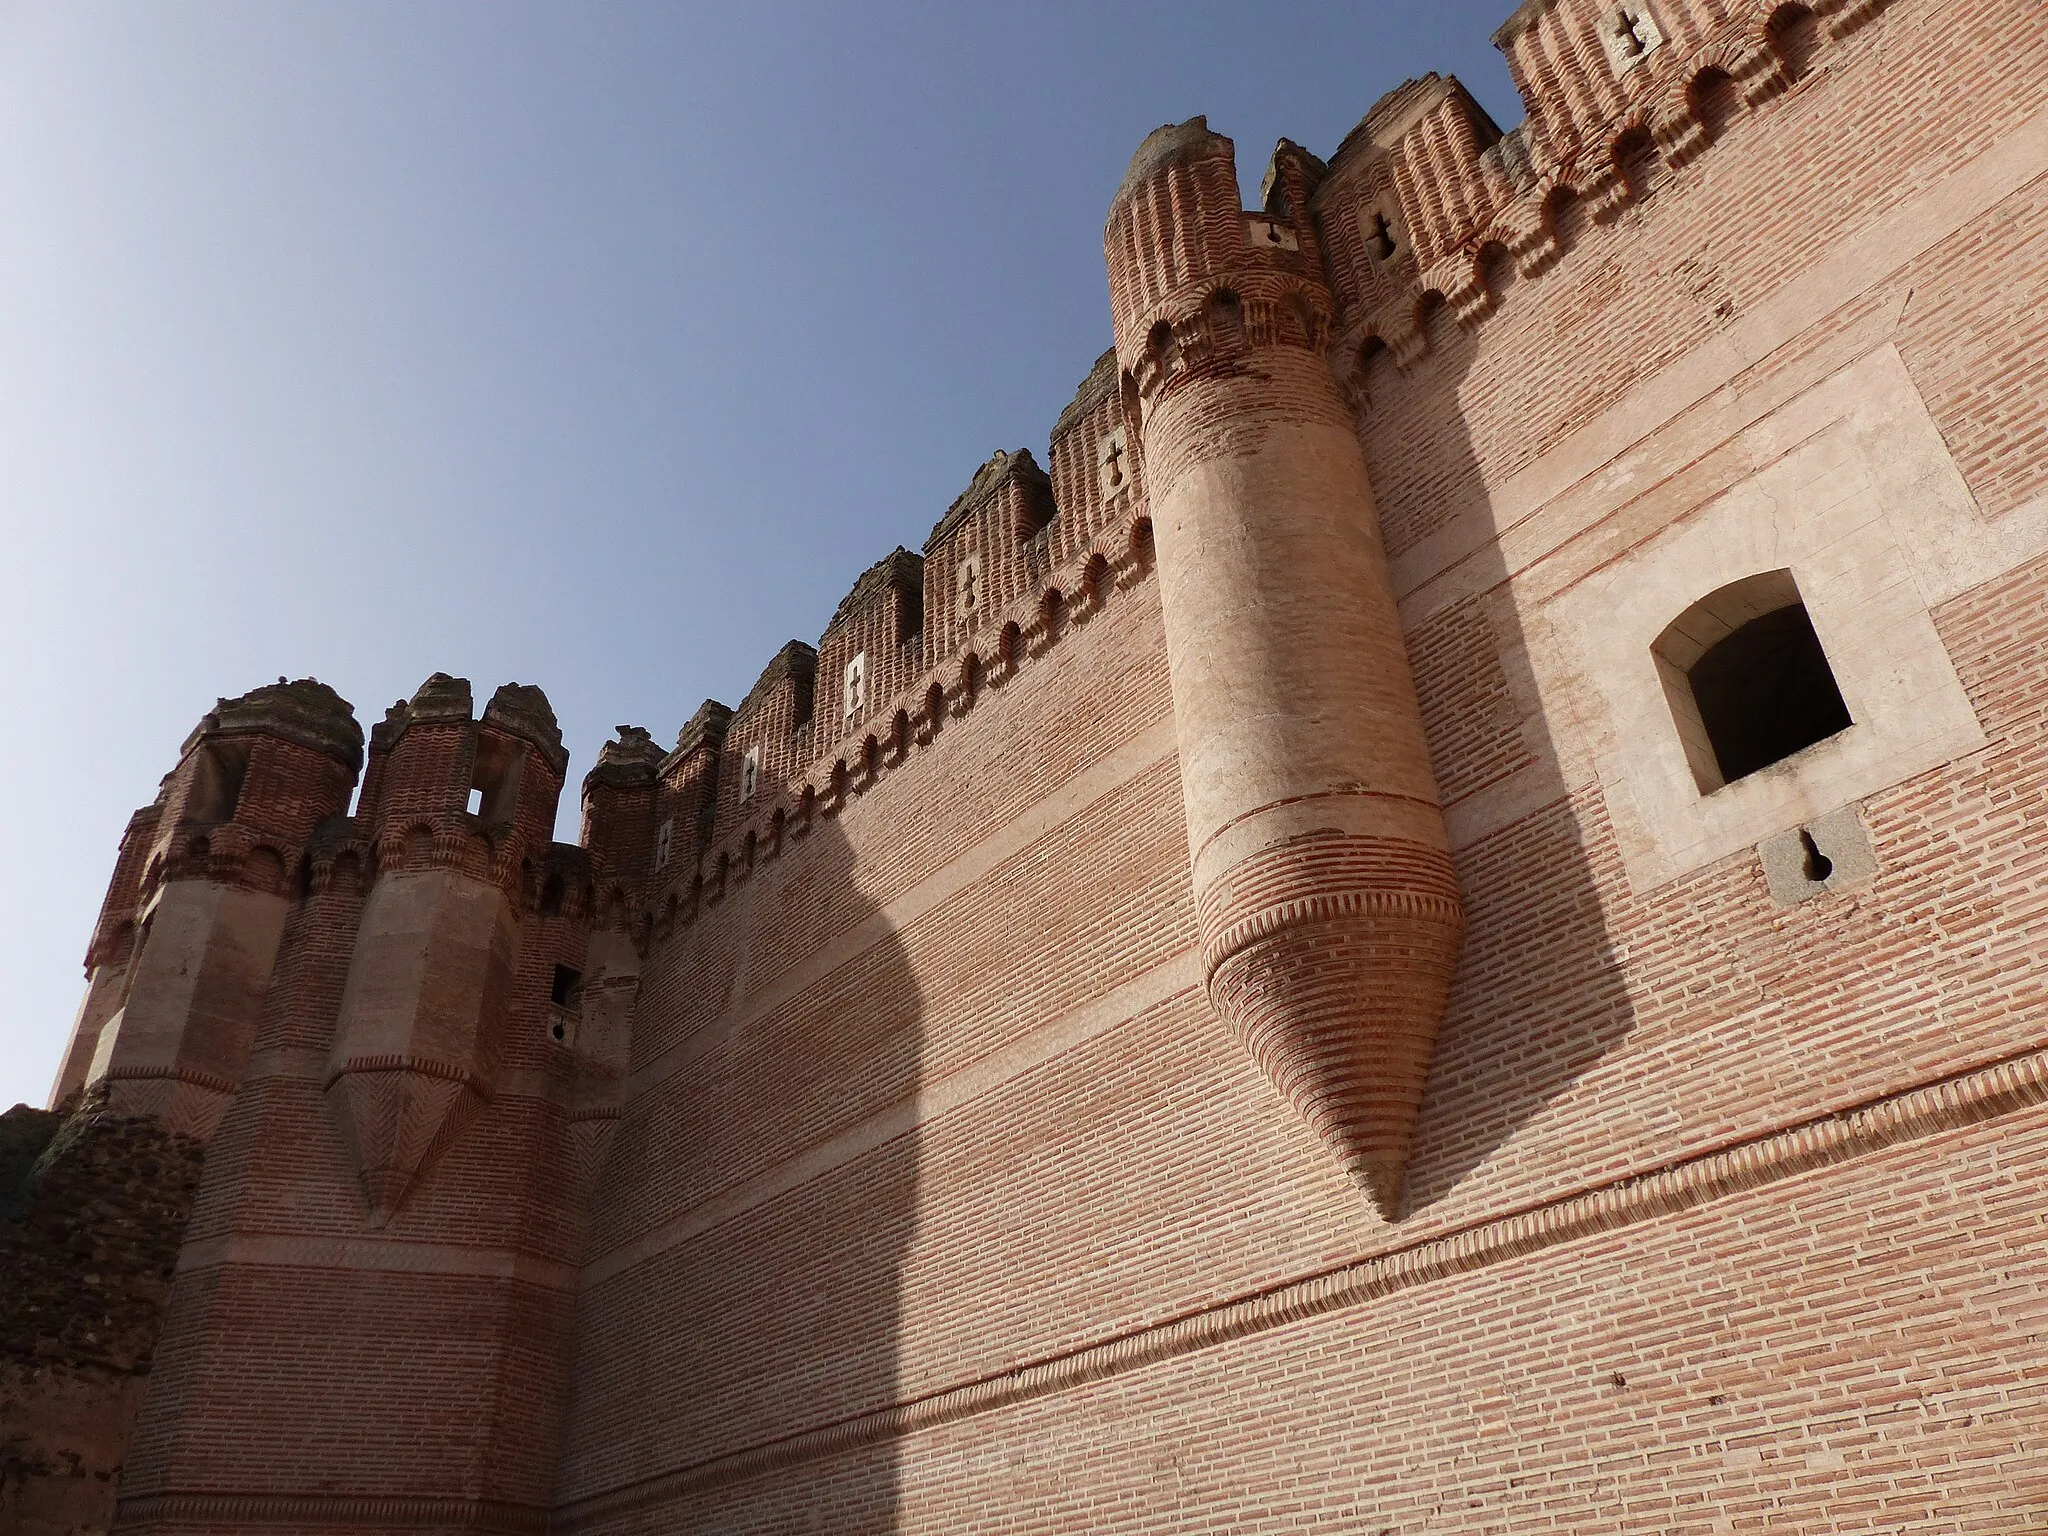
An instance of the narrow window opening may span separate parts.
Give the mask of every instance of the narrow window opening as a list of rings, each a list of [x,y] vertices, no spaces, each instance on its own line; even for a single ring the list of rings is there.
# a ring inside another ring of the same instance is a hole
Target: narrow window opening
[[[862,717],[867,707],[867,657],[864,651],[849,659],[843,677],[843,723],[850,726]]]
[[[565,898],[565,884],[559,875],[548,877],[543,886],[539,903],[539,914],[544,917],[556,917],[561,915]]]
[[[921,637],[924,615],[924,594],[921,582],[914,584],[906,584],[896,588],[896,641],[899,648],[911,646]]]
[[[551,1002],[556,1007],[571,1011],[579,1006],[582,979],[580,971],[558,963],[554,968],[551,990]]]
[[[1802,828],[1799,836],[1804,855],[1803,867],[1806,878],[1813,883],[1822,883],[1829,879],[1834,871],[1833,862],[1822,853],[1809,830]]]
[[[758,789],[761,764],[761,749],[758,744],[747,750],[742,760],[740,780],[740,801],[743,805],[752,802]]]
[[[470,785],[466,801],[468,811],[493,826],[509,825],[515,812],[523,765],[523,754],[511,743],[488,735],[478,735]]]
[[[209,824],[227,822],[233,818],[243,789],[250,757],[250,744],[245,741],[210,741],[201,748],[185,813],[189,820]]]

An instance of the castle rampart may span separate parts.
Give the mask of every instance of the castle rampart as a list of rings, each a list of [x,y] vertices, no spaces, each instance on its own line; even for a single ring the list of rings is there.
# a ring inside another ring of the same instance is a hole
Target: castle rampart
[[[2048,780],[2038,662],[2048,618],[2048,30],[2005,0],[1799,5],[1531,0],[1500,31],[1529,118],[1504,134],[1455,81],[1426,76],[1387,94],[1326,160],[1283,140],[1247,210],[1230,144],[1195,119],[1143,144],[1104,230],[1115,347],[1087,373],[1044,455],[997,453],[928,535],[865,572],[813,646],[791,641],[734,710],[707,700],[669,750],[624,726],[584,779],[582,847],[549,841],[568,762],[544,698],[437,676],[375,728],[352,816],[347,720],[303,683],[222,705],[129,831],[90,952],[91,985],[61,1092],[110,1113],[71,1063],[107,1054],[181,882],[275,907],[271,959],[236,972],[241,1011],[189,1008],[151,1038],[247,1038],[197,1126],[212,1138],[120,1490],[123,1530],[1179,1531],[1316,1527],[1401,1532],[2017,1531],[2039,1515],[2041,1158],[2048,1145],[2038,801]],[[250,771],[231,815],[209,750],[246,720]],[[165,1104],[133,1098],[105,1124],[163,1132]],[[1799,687],[1765,700],[1765,642]]]

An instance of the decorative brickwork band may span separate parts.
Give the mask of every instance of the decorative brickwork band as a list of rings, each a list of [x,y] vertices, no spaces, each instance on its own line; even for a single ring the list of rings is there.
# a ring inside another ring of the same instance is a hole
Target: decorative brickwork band
[[[1105,238],[1119,361],[1141,404],[1184,804],[1211,999],[1236,1036],[1385,1214],[1392,1215],[1462,933],[1462,911],[1355,422],[1326,360],[1332,300],[1315,261],[1317,235],[1308,220],[1241,209],[1232,145],[1199,120],[1155,132],[1140,149],[1112,208]],[[1277,173],[1294,207],[1306,206],[1300,168],[1283,145]]]
[[[205,1142],[212,1137],[238,1085],[233,1079],[186,1065],[111,1067],[98,1080],[105,1110],[112,1114],[154,1119],[169,1133]]]
[[[340,1526],[489,1533],[493,1536],[543,1536],[550,1526],[546,1509],[500,1502],[452,1498],[176,1493],[127,1500],[120,1503],[114,1528],[174,1531],[183,1528],[253,1527],[269,1531]]]
[[[1205,975],[1212,977],[1236,953],[1288,927],[1370,913],[1455,924],[1462,919],[1454,872],[1443,848],[1386,837],[1367,838],[1325,830],[1303,835],[1240,860],[1205,885],[1197,899],[1204,940]]]
[[[400,1205],[415,1178],[482,1113],[490,1094],[471,1072],[447,1063],[401,1056],[352,1057],[327,1083],[327,1094],[355,1164],[373,1226],[383,1226]]]

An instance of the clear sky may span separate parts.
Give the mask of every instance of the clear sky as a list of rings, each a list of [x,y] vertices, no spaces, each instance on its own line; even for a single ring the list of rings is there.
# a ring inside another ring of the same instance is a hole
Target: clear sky
[[[333,683],[368,725],[436,669],[472,678],[480,703],[503,681],[539,682],[556,705],[573,757],[560,837],[575,836],[575,784],[616,722],[644,724],[665,742],[704,697],[736,703],[783,641],[816,636],[860,570],[899,543],[913,548],[993,449],[1044,446],[1052,422],[1110,336],[1100,233],[1110,195],[1144,133],[1199,112],[1238,142],[1241,175],[1253,188],[1279,135],[1326,155],[1384,89],[1431,69],[1459,74],[1506,128],[1522,113],[1489,36],[1512,0],[1000,5],[458,0],[0,1],[0,811],[15,873],[0,886],[0,1103],[43,1102],[82,990],[81,960],[121,832],[213,699],[288,675]]]

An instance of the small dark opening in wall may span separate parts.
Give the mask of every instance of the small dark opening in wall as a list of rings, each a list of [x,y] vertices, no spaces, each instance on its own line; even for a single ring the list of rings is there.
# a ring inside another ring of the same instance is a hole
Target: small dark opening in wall
[[[194,771],[194,780],[185,813],[190,820],[208,824],[227,822],[233,818],[244,786],[251,750],[249,741],[209,741],[202,749]]]
[[[1803,852],[1803,873],[1809,882],[1822,883],[1829,879],[1834,871],[1833,862],[1819,848],[1810,830],[1801,829],[1799,836]]]
[[[558,963],[554,968],[551,992],[551,1001],[554,1006],[570,1010],[576,1009],[580,1001],[581,973],[567,966]]]
[[[1725,72],[1715,67],[1702,70],[1687,91],[1694,112],[1709,139],[1717,142],[1736,121],[1743,110],[1744,105],[1737,83]]]
[[[1706,650],[1687,674],[1705,730],[1726,783],[1755,773],[1843,730],[1853,723],[1804,604],[1794,604],[1749,621]]]
[[[1367,233],[1367,242],[1369,253],[1375,261],[1384,262],[1392,260],[1398,249],[1397,242],[1392,225],[1384,212],[1374,212]]]
[[[494,736],[480,734],[476,746],[470,786],[465,803],[467,811],[494,827],[509,824],[515,812],[523,765],[521,754],[511,743]]]
[[[921,584],[903,586],[898,589],[898,603],[896,640],[899,648],[914,645],[921,636],[924,619],[924,596]]]
[[[1776,8],[1767,22],[1767,33],[1770,44],[1784,63],[1787,72],[1796,82],[1812,73],[1822,41],[1820,22],[1811,9],[1801,4],[1784,4]]]

